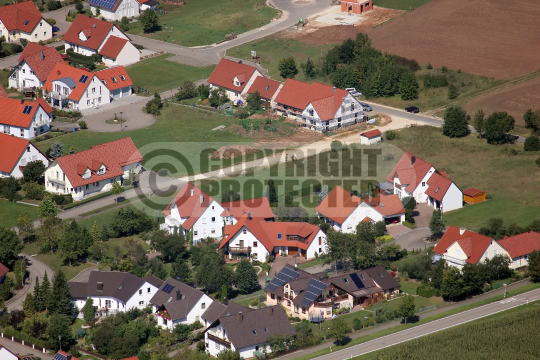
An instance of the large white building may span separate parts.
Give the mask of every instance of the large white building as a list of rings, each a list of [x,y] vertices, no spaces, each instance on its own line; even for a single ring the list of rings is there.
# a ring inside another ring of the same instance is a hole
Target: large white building
[[[112,21],[120,21],[124,17],[135,17],[139,16],[140,12],[140,3],[136,0],[89,0],[90,8],[93,14],[96,15],[98,8],[100,11],[100,15],[107,20]]]
[[[23,168],[31,162],[38,161],[43,163],[47,167],[49,163],[49,159],[28,140],[0,133],[0,154],[3,154],[0,157],[0,177],[8,177],[12,176],[16,178],[23,178]]]
[[[52,161],[45,171],[45,190],[51,193],[64,195],[71,194],[74,200],[81,200],[88,194],[110,190],[115,182],[122,183],[123,179],[128,177],[132,170],[135,174],[140,171],[143,158],[130,137],[125,138],[94,146],[87,150],[59,157]]]
[[[53,110],[42,97],[34,101],[27,101],[8,98],[0,98],[0,132],[5,134],[27,139],[31,139],[44,133],[50,130],[50,123],[52,119]]]
[[[54,67],[58,63],[64,63],[64,59],[58,52],[55,47],[48,47],[33,43],[28,43],[24,50],[19,57],[17,65],[10,75],[9,80],[9,87],[18,89],[31,88],[42,88]]]
[[[36,6],[33,2],[26,1],[10,4],[8,3],[4,6],[0,7],[0,37],[4,37],[7,42],[19,41],[24,38],[30,42],[37,42],[50,40],[53,36],[52,31],[52,26],[44,19]]]

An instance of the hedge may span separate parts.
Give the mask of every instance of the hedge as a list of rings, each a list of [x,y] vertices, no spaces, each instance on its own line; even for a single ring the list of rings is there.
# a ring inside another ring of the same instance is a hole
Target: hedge
[[[12,337],[12,336],[19,340],[24,341],[27,345],[33,344],[40,348],[47,348],[48,344],[44,341],[28,335],[24,333],[17,331],[10,327],[6,327],[8,328],[1,329],[0,332],[4,333],[5,336]]]
[[[435,287],[423,285],[425,286],[421,286],[416,289],[416,294],[420,296],[428,298],[436,295],[437,291],[437,289],[433,288]]]

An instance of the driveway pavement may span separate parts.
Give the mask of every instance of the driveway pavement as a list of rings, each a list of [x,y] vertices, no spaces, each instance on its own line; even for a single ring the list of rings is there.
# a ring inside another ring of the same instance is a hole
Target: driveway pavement
[[[419,203],[421,204],[417,204],[416,208],[413,212],[413,216],[415,221],[415,224],[417,228],[425,228],[429,226],[434,209],[431,207],[426,203]]]
[[[46,354],[41,351],[37,349],[33,349],[30,347],[22,345],[16,342],[12,342],[9,337],[9,339],[0,337],[0,345],[4,347],[13,353],[17,355],[27,355],[32,354],[39,357],[43,360],[53,360],[53,355]]]
[[[394,225],[387,225],[387,230],[388,234],[395,238],[397,236],[401,234],[410,230],[412,229],[400,224],[396,224]]]
[[[431,231],[427,228],[422,228],[420,229],[413,229],[415,230],[408,229],[409,231],[403,233],[395,237],[394,242],[404,248],[410,251],[414,249],[424,249],[424,247],[435,245],[423,240],[431,235]]]

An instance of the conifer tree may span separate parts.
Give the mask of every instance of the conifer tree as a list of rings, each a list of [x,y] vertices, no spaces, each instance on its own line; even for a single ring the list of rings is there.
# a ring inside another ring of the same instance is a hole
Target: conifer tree
[[[69,286],[62,270],[58,270],[53,278],[53,284],[50,298],[49,311],[50,314],[62,314],[71,317],[73,316],[73,311],[72,298],[70,292]]]

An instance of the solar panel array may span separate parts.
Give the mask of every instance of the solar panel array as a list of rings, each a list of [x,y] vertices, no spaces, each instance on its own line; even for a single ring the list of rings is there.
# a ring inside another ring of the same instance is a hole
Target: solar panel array
[[[302,305],[308,307],[319,297],[322,292],[328,285],[320,281],[315,279],[311,279],[308,284],[303,300],[301,302]]]
[[[96,6],[112,10],[115,6],[117,2],[117,0],[91,0],[90,3]]]
[[[67,356],[60,353],[57,353],[53,358],[53,360],[67,360]]]
[[[169,294],[171,293],[171,292],[174,288],[174,286],[169,284],[165,284],[165,285],[162,290],[163,291]]]
[[[359,277],[358,274],[354,273],[350,275],[350,277],[356,286],[360,289],[365,287],[365,286]]]
[[[87,81],[89,77],[85,75],[82,75],[79,81],[81,83],[86,83],[86,81]]]
[[[30,114],[33,108],[33,106],[25,105],[24,109],[23,110],[23,114]]]
[[[286,267],[281,270],[281,272],[268,284],[267,288],[269,291],[273,291],[278,287],[282,286],[286,283],[293,279],[299,278],[300,274],[300,273],[289,268]]]

